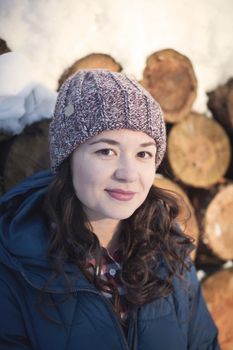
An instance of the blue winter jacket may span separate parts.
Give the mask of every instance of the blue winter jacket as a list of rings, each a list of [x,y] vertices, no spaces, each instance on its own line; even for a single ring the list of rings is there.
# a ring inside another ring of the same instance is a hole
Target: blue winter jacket
[[[66,284],[62,277],[53,279],[49,285],[45,285],[52,272],[49,266],[46,255],[48,244],[45,224],[41,210],[43,197],[53,176],[48,172],[41,172],[31,177],[0,198],[0,330],[0,350],[6,350],[11,349],[24,350],[32,349],[37,350],[155,350],[213,350],[219,349],[217,341],[217,330],[208,312],[197,281],[194,266],[187,272],[185,282],[174,277],[174,291],[166,297],[156,300],[141,307],[134,307],[130,311],[129,335],[125,336],[108,300],[88,282],[82,274],[72,265],[67,265],[65,269],[72,283],[73,295],[65,300]],[[41,294],[43,286],[46,293]]]

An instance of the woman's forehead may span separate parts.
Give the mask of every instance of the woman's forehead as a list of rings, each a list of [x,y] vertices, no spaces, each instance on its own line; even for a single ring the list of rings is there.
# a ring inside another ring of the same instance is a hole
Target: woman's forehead
[[[116,129],[112,130],[107,130],[102,132],[95,136],[94,136],[88,140],[87,141],[88,144],[92,144],[96,142],[96,141],[107,140],[114,140],[118,142],[118,143],[125,142],[129,141],[129,140],[141,143],[147,142],[151,142],[154,144],[156,144],[153,138],[141,131],[126,129]]]

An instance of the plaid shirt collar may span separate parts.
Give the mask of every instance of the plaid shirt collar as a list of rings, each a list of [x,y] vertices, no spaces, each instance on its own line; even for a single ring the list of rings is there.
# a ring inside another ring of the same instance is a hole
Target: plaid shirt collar
[[[108,281],[109,285],[113,288],[117,288],[117,290],[120,296],[120,309],[121,319],[126,322],[127,316],[127,310],[124,297],[125,293],[125,289],[121,281],[120,276],[121,269],[120,256],[119,251],[116,250],[112,255],[109,252],[106,248],[102,248],[102,261],[100,274],[100,278],[103,280]],[[102,293],[105,297],[111,301],[112,297],[111,289],[110,287],[109,292],[103,291],[102,292]],[[95,259],[89,259],[91,260],[89,262],[93,270],[95,267]]]

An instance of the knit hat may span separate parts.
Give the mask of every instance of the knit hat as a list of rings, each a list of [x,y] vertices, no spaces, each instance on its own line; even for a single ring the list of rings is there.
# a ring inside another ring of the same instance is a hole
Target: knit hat
[[[139,83],[122,73],[117,73],[102,69],[92,69],[90,70],[80,70],[65,81],[59,91],[53,118],[50,124],[49,137],[51,168],[55,174],[60,164],[82,143],[94,136],[106,130],[123,129],[127,129],[144,132],[155,140],[157,148],[156,159],[156,169],[161,162],[165,152],[166,144],[166,134],[164,121],[160,106],[153,98]]]

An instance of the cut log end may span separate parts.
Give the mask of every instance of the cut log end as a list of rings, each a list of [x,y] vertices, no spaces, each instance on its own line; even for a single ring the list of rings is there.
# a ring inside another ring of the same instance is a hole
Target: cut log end
[[[108,69],[115,72],[119,72],[122,70],[122,66],[113,58],[110,55],[98,53],[95,53],[88,55],[76,61],[72,66],[65,70],[59,80],[59,85],[58,90],[66,79],[80,69],[86,69],[99,68]]]
[[[212,275],[203,282],[202,286],[203,294],[207,303],[208,308],[218,328],[219,332],[219,339],[220,345],[222,350],[229,350],[233,349],[233,309],[233,268],[228,268],[230,269],[221,270],[216,273]]]
[[[160,104],[163,110],[166,121],[173,123],[182,120],[190,111],[193,103],[196,97],[197,83],[196,77],[190,60],[185,56],[172,49],[166,49],[152,54],[147,60],[147,65],[144,71],[143,76],[142,84]]]
[[[205,233],[206,241],[208,245],[218,257],[224,260],[233,259],[233,229],[232,231],[233,225],[233,185],[228,185],[219,191],[219,192],[212,200],[207,208],[205,216]]]
[[[190,113],[188,117],[183,121],[173,126],[168,138],[168,159],[174,174],[183,182],[194,187],[207,188],[216,183],[222,178],[227,170],[230,163],[231,155],[231,151],[229,139],[223,128],[213,120],[197,113]]]

